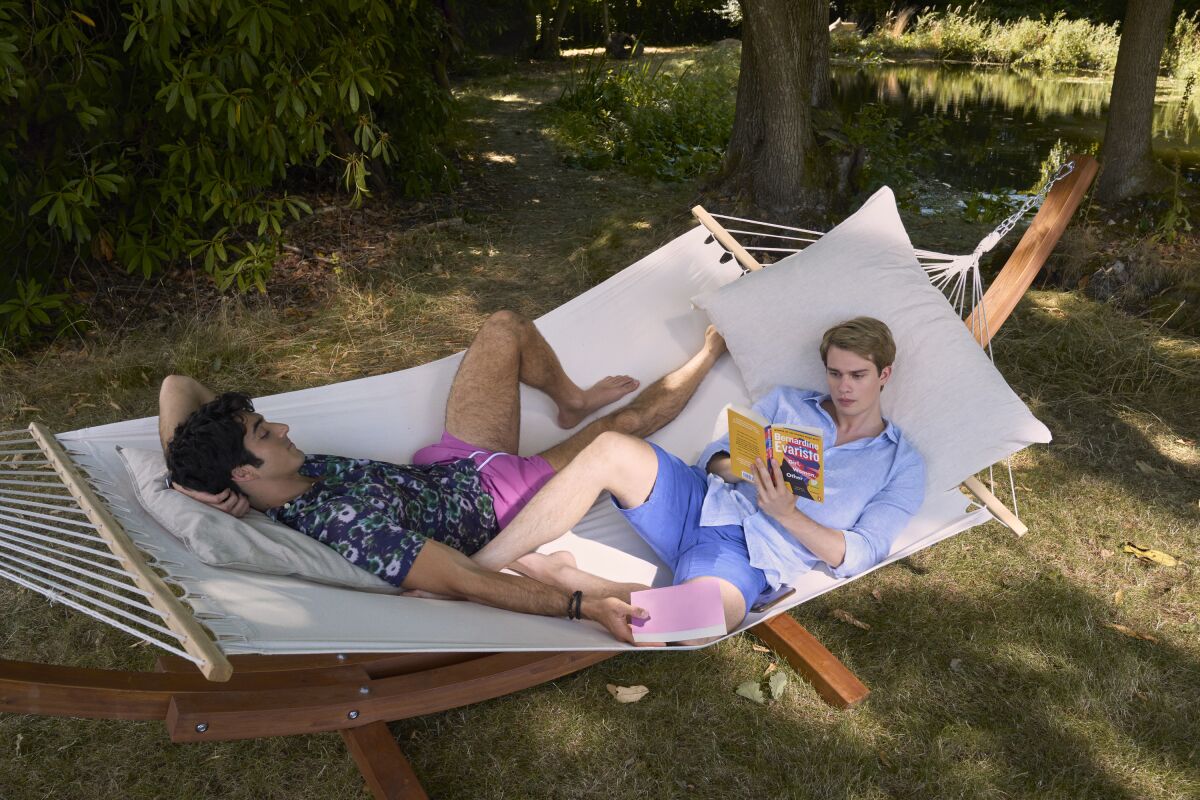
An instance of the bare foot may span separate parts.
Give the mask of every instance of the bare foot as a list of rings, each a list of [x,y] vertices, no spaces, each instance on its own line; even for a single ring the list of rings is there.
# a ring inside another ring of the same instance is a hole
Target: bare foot
[[[571,552],[564,550],[551,553],[545,555],[546,559],[553,564],[561,567],[563,566],[573,568],[577,566],[577,559]]]
[[[551,554],[529,553],[508,566],[532,579],[569,591],[579,590],[590,596],[615,597],[626,603],[630,602],[630,592],[645,590],[651,587],[638,583],[628,583],[611,581],[578,569],[575,557],[567,551],[558,551]]]
[[[704,350],[708,351],[713,357],[718,357],[726,351],[727,347],[724,339],[713,325],[709,325],[705,332],[705,341]]]
[[[572,574],[577,571],[576,566],[577,562],[573,554],[567,551],[557,551],[550,554],[543,554],[535,552],[527,554],[508,566],[529,578],[553,585],[559,585],[559,578],[565,574]]]
[[[595,411],[614,402],[638,388],[641,382],[629,376],[621,375],[606,377],[588,389],[580,391],[577,397],[559,404],[557,423],[561,428],[568,429],[573,428]]]

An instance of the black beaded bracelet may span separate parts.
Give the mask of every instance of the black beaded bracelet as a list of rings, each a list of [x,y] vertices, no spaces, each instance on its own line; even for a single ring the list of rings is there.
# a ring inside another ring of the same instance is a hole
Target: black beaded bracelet
[[[575,620],[581,619],[582,591],[576,591],[568,597],[567,612],[568,619]]]

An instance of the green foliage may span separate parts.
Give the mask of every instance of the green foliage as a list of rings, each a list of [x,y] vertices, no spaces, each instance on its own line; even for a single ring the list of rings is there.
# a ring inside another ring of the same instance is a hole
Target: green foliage
[[[27,280],[17,280],[15,287],[15,295],[10,299],[0,304],[0,342],[7,342],[11,340],[23,341],[32,338],[40,330],[50,327],[53,323],[52,316],[61,316],[64,312],[69,315],[76,311],[65,293],[46,294],[42,285],[35,278]]]
[[[1190,218],[1190,205],[1182,179],[1180,158],[1177,152],[1173,164],[1173,184],[1168,194],[1166,211],[1158,222],[1152,237],[1173,244],[1181,234],[1191,233],[1192,229]],[[1167,135],[1173,137],[1186,128],[1185,120],[1197,79],[1197,73],[1190,73],[1186,80],[1182,99],[1177,113]]]
[[[31,4],[0,0],[0,248],[20,255],[28,280],[45,276],[65,258],[95,257],[147,276],[178,258],[198,257],[219,286],[263,290],[284,220],[312,212],[304,200],[283,192],[295,179],[334,181],[342,174],[353,203],[361,202],[373,185],[388,183],[407,194],[424,193],[448,180],[450,170],[437,148],[451,100],[435,83],[427,62],[445,22],[430,0],[314,0],[299,5],[277,0],[104,0],[73,3],[51,0]],[[0,301],[22,285],[11,275],[0,279]],[[26,315],[32,326],[48,324],[42,314]]]
[[[732,128],[738,65],[736,48],[718,48],[706,52],[679,73],[665,70],[662,62],[646,60],[617,66],[602,59],[586,61],[574,73],[552,111],[555,136],[566,151],[568,163],[595,170],[617,164],[634,174],[665,180],[682,180],[713,171],[720,165]]]
[[[968,198],[962,211],[963,218],[968,221],[990,224],[997,223],[1009,216],[1015,209],[1015,204],[1011,199],[1005,196],[979,192],[975,192]]]
[[[1163,66],[1166,72],[1175,79],[1184,81],[1193,80],[1200,76],[1200,11],[1190,16],[1184,12],[1180,14],[1168,39],[1163,59]]]
[[[864,165],[858,176],[859,190],[870,191],[884,185],[891,186],[901,203],[910,202],[920,173],[931,170],[933,154],[942,152],[946,147],[942,132],[945,124],[941,117],[921,117],[910,131],[902,133],[904,127],[900,119],[890,114],[887,107],[881,104],[869,103],[863,105],[851,118],[844,131],[850,143],[863,149],[865,156]]]
[[[987,14],[987,7],[977,4],[967,7],[957,6],[920,14],[910,30],[905,24],[895,24],[895,17],[877,28],[857,44],[845,40],[835,41],[837,52],[845,55],[875,57],[879,54],[925,53],[947,60],[1003,64],[1040,70],[1064,71],[1083,70],[1110,71],[1115,67],[1120,38],[1118,23],[1107,24],[1086,19],[1070,19],[1060,10],[1051,18],[1022,17],[1008,20],[994,19]]]

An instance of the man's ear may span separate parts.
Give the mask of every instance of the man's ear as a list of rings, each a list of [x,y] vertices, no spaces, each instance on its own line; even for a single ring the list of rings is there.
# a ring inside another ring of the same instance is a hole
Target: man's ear
[[[246,464],[234,468],[231,472],[231,476],[234,481],[240,483],[255,480],[258,476],[258,472],[253,466]]]
[[[890,377],[892,373],[892,366],[890,365],[880,370],[880,379],[881,387],[886,384]]]

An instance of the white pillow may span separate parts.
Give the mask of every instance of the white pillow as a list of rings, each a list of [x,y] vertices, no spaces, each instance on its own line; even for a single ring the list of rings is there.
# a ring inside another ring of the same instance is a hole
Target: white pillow
[[[891,328],[898,350],[892,377],[882,393],[883,415],[897,425],[925,458],[928,490],[943,491],[1030,444],[1050,441],[1050,432],[1015,395],[942,294],[928,282],[899,216],[891,189],[881,188],[856,213],[802,251],[695,299],[724,337],[752,398],[757,399],[778,384],[823,390],[828,388],[818,346],[826,328],[861,314],[881,319]]]
[[[331,548],[293,529],[273,521],[260,512],[251,510],[242,520],[192,499],[165,485],[166,467],[162,452],[118,447],[118,452],[126,467],[140,504],[161,526],[182,542],[205,564],[262,573],[293,576],[329,585],[383,592],[400,591],[379,577],[352,564]]]

